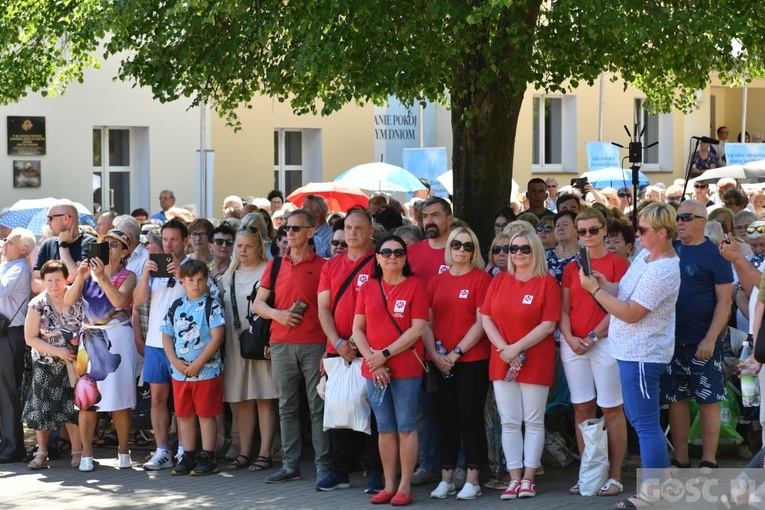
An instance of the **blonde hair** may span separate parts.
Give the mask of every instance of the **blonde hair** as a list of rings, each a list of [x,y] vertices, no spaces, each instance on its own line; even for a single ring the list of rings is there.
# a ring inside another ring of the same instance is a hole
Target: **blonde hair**
[[[485,262],[482,257],[480,250],[480,247],[478,239],[475,233],[468,227],[458,226],[451,231],[447,241],[447,248],[445,251],[445,264],[451,266],[453,262],[450,245],[457,235],[464,233],[468,234],[470,236],[471,240],[475,247],[474,251],[471,253],[470,264],[473,268],[483,269],[485,266]]]
[[[511,240],[511,245],[517,237],[526,237],[532,250],[532,261],[529,270],[532,277],[542,276],[548,273],[548,266],[544,248],[540,239],[535,231],[531,230],[521,230],[512,235]],[[512,260],[512,255],[508,259],[508,272],[515,273],[515,266]]]
[[[235,240],[240,236],[244,236],[256,240],[260,249],[257,250],[259,259],[262,261],[268,261],[268,257],[263,240],[259,233],[253,233],[246,231],[236,232]],[[222,276],[222,281],[227,289],[230,285],[235,271],[241,266],[241,262],[239,261],[235,250],[233,250],[232,260],[229,266]],[[235,299],[235,296],[231,296],[231,299]]]
[[[665,203],[653,202],[642,208],[638,214],[638,218],[645,218],[653,229],[658,230],[665,227],[667,234],[667,239],[673,239],[676,233],[676,212],[673,207]]]

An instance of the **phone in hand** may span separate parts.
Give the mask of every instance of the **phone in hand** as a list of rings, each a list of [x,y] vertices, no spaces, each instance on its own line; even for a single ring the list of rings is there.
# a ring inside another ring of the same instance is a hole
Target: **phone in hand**
[[[721,226],[724,234],[724,241],[726,244],[730,244],[730,240],[729,231],[726,224],[721,222]]]
[[[586,247],[582,247],[580,250],[580,255],[579,264],[583,271],[586,276],[590,276],[592,273],[591,263],[589,255],[589,249]]]
[[[96,242],[88,243],[85,248],[86,248],[86,258],[91,260],[97,257],[106,265],[109,263],[109,241],[105,241],[100,243]]]
[[[586,178],[572,178],[570,183],[572,187],[574,187],[580,190],[584,193],[586,185],[588,184],[588,179]]]
[[[150,259],[156,263],[158,268],[157,271],[151,271],[150,274],[151,277],[170,277],[174,276],[168,271],[168,266],[172,261],[172,255],[168,254],[161,253],[159,254],[150,254]]]
[[[303,316],[308,306],[308,304],[300,300],[297,300],[292,306],[290,309],[291,312],[296,313]]]

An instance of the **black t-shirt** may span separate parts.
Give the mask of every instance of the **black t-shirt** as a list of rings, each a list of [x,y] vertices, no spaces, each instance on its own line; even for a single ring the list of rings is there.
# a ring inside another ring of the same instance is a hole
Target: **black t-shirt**
[[[34,270],[39,271],[44,263],[50,260],[60,260],[58,237],[46,239],[40,247],[37,258],[35,263]],[[97,241],[93,236],[81,232],[81,234],[78,239],[69,244],[69,249],[73,260],[77,263],[85,259],[82,247],[86,244]]]

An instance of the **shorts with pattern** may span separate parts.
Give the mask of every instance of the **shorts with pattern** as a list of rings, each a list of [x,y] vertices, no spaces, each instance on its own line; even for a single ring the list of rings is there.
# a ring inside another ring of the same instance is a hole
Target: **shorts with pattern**
[[[676,344],[674,355],[665,372],[662,376],[660,385],[662,400],[668,402],[677,402],[693,396],[698,404],[710,404],[726,400],[723,357],[719,342],[717,342],[712,357],[706,361],[694,359],[694,356],[699,346],[695,344]]]

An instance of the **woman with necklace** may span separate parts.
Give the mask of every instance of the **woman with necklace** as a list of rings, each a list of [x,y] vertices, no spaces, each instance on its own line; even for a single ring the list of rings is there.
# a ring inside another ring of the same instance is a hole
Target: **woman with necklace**
[[[479,469],[487,453],[486,432],[483,412],[488,386],[488,363],[491,347],[482,327],[480,309],[491,279],[490,275],[482,270],[484,264],[476,235],[468,227],[456,227],[449,235],[444,263],[451,268],[433,277],[428,284],[428,291],[432,329],[427,327],[423,339],[429,356],[443,376],[439,378],[439,390],[435,395],[435,404],[438,420],[442,482],[431,493],[432,498],[442,499],[455,494],[454,476],[460,445],[464,447],[467,475],[466,483],[457,496],[460,500],[470,500],[480,496]],[[441,352],[436,347],[436,341],[441,342]]]
[[[411,476],[414,471],[418,452],[417,413],[422,374],[424,369],[421,337],[429,317],[426,288],[420,279],[411,277],[413,273],[406,260],[407,245],[399,236],[388,234],[376,244],[376,262],[372,279],[362,286],[357,300],[353,328],[353,337],[359,351],[365,359],[361,374],[367,379],[368,392],[371,397],[377,388],[385,388],[381,403],[372,406],[377,421],[379,433],[379,447],[385,482],[385,489],[370,499],[373,504],[390,503],[396,507],[411,504]],[[401,482],[396,486],[397,460],[400,456]]]
[[[271,450],[277,424],[275,401],[277,394],[270,360],[254,360],[242,358],[239,341],[240,329],[228,327],[226,331],[223,383],[224,387],[224,400],[230,404],[232,411],[232,448],[237,455],[227,469],[236,470],[249,464],[256,418],[260,432],[260,447],[257,458],[248,468],[253,471],[261,471],[272,467]],[[230,266],[223,276],[220,285],[228,325],[239,324],[243,327],[248,327],[247,316],[255,289],[259,284],[268,261],[268,256],[261,235],[255,227],[244,227],[239,229],[234,240],[234,255]],[[234,300],[238,317],[234,317]]]
[[[28,427],[35,430],[38,442],[37,451],[28,466],[32,470],[42,469],[48,466],[47,441],[51,431],[58,428],[65,423],[72,443],[72,467],[79,467],[80,460],[76,453],[81,451],[77,411],[74,405],[74,390],[69,377],[67,365],[72,366],[76,360],[78,334],[82,320],[82,307],[79,301],[72,306],[67,306],[64,301],[69,273],[66,265],[58,260],[50,260],[43,265],[40,271],[45,290],[30,301],[24,328],[26,344],[32,348],[33,367],[31,388],[23,412],[23,418]]]
[[[610,469],[608,479],[598,492],[599,496],[613,496],[622,492],[621,469],[627,441],[627,435],[618,365],[611,352],[608,331],[610,317],[582,287],[579,278],[579,268],[577,263],[569,263],[564,272],[562,284],[562,309],[560,327],[563,339],[560,353],[574,408],[577,440],[580,456],[585,446],[578,425],[586,420],[596,418],[598,405],[602,410],[605,420],[608,438]],[[587,248],[591,267],[610,281],[619,282],[630,266],[625,259],[607,251],[605,244],[607,232],[605,219],[598,210],[591,208],[580,212],[576,218],[577,231],[583,246]],[[579,481],[568,492],[579,495]]]
[[[544,419],[548,392],[553,383],[555,352],[553,333],[560,317],[561,303],[560,287],[548,271],[541,241],[534,230],[521,230],[511,237],[509,270],[495,276],[490,285],[480,311],[484,329],[493,346],[489,364],[489,377],[492,381],[502,426],[502,444],[511,480],[501,499],[530,498],[536,496],[535,474],[540,465],[545,440]]]
[[[135,345],[131,319],[133,290],[136,284],[136,274],[124,268],[129,255],[130,238],[122,230],[113,229],[99,240],[108,243],[108,261],[103,261],[97,257],[85,260],[80,264],[76,278],[65,297],[66,304],[71,305],[82,299],[83,307],[82,340],[78,354],[77,373],[79,377],[75,391],[75,402],[80,411],[79,419],[82,448],[80,471],[88,472],[93,470],[93,436],[97,421],[97,412],[111,412],[118,442],[118,469],[129,469],[132,464],[128,446],[131,417],[130,411],[136,405]]]
[[[570,211],[563,211],[556,214],[555,219],[555,238],[558,244],[555,248],[546,250],[545,254],[550,272],[560,285],[565,267],[572,261],[578,259],[580,248],[576,228],[576,214]]]
[[[580,284],[612,316],[609,327],[609,335],[614,355],[618,363],[626,416],[638,434],[642,464],[645,471],[644,481],[637,495],[622,502],[617,508],[632,508],[649,506],[654,500],[650,490],[660,484],[669,460],[665,439],[660,422],[659,381],[673,355],[675,347],[675,307],[680,285],[679,259],[673,249],[672,241],[676,231],[676,210],[668,204],[652,203],[639,212],[637,229],[643,248],[619,283],[609,282],[601,273],[594,271],[592,277],[580,272]]]

